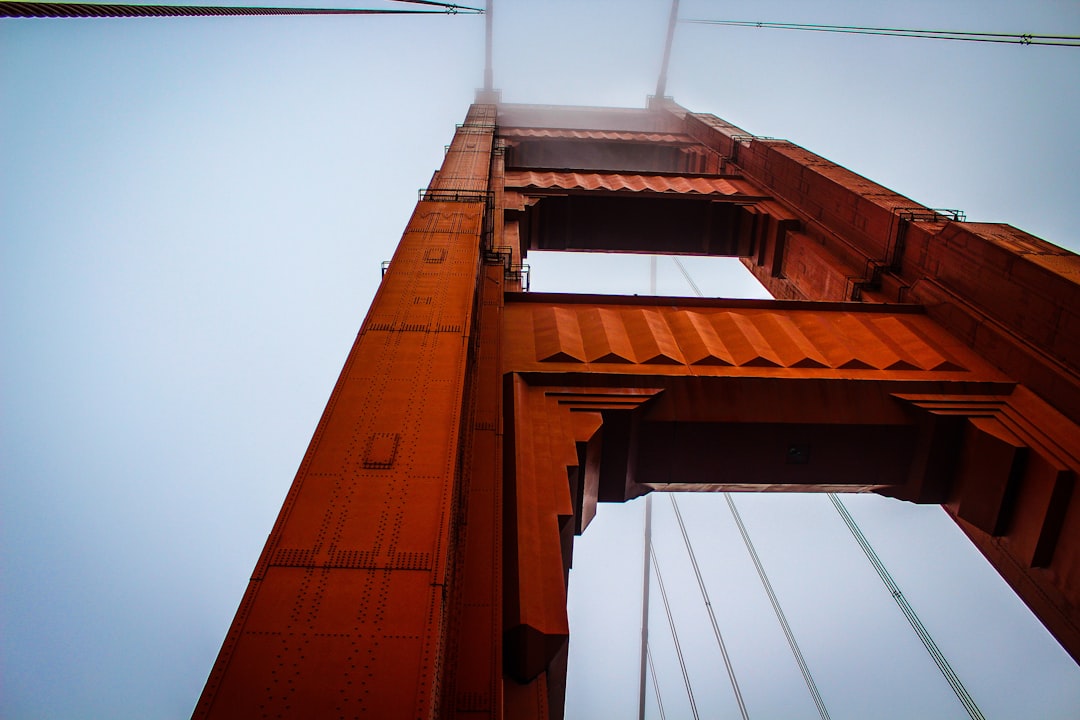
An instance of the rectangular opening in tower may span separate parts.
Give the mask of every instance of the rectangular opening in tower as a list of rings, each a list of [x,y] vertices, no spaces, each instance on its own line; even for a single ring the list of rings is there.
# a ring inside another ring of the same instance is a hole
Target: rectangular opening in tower
[[[531,250],[559,250],[678,254],[744,257],[753,253],[753,216],[743,212],[741,205],[693,195],[661,196],[656,194],[583,192],[537,196],[526,206],[521,231],[523,246]]]
[[[699,290],[705,298],[772,299],[771,295],[739,258],[718,256],[692,256],[625,254],[605,252],[564,252],[532,251],[527,255],[533,292],[606,294],[647,296],[653,294],[652,280],[653,263],[655,257],[655,295],[672,297],[694,297]]]

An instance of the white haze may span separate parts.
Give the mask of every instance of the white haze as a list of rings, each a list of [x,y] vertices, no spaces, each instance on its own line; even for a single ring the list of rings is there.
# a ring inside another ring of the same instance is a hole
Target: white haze
[[[0,21],[0,551],[3,562],[0,716],[7,718],[175,718],[190,715],[257,557],[401,230],[481,81],[483,19],[437,16],[420,18],[274,18]],[[1080,54],[1070,50],[683,26],[678,29],[668,91],[687,108],[717,114],[759,135],[786,137],[929,206],[961,208],[975,221],[1004,221],[1076,250]],[[834,717],[963,717],[961,709],[822,498],[756,496],[737,499]],[[852,498],[851,508],[988,717],[1074,718],[1080,710],[1080,671],[1008,592],[935,509]],[[654,89],[669,3],[653,1],[502,0],[497,6],[495,76],[507,102],[640,106]],[[580,543],[570,584],[573,631],[568,718],[634,716],[640,551],[640,506],[605,507]],[[723,510],[696,496],[683,504],[754,717],[813,717],[814,712]],[[751,6],[684,0],[682,16],[1080,34],[1080,6],[1073,2],[758,2]],[[662,498],[658,499],[657,542],[686,636],[702,640],[691,672],[708,715],[735,712]],[[534,287],[596,288],[615,265],[585,269],[536,257]],[[653,620],[669,716],[682,716],[680,676],[663,641],[662,615]],[[712,294],[733,294],[734,275],[694,266],[694,278]],[[619,266],[628,292],[648,292],[647,260]],[[660,292],[689,294],[669,260],[661,265]]]

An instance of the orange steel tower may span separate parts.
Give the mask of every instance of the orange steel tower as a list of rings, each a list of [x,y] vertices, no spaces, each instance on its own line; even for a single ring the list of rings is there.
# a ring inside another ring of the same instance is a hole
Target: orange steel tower
[[[443,165],[420,198],[324,412],[196,708],[195,717],[551,718],[561,716],[567,646],[566,583],[574,535],[586,529],[599,501],[622,501],[655,490],[870,491],[915,502],[941,504],[1075,659],[1080,659],[1080,498],[1073,488],[1080,461],[1080,258],[1008,225],[965,222],[961,213],[928,209],[786,141],[756,137],[711,115],[692,113],[661,97],[644,110],[475,104],[457,129]],[[777,299],[773,301],[529,294],[522,261],[527,251],[544,249],[738,256]]]

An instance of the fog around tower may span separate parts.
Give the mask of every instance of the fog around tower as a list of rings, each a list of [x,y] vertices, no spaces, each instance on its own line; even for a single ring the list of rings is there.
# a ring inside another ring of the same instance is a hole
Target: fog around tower
[[[190,715],[260,551],[406,220],[483,78],[483,18],[431,17],[0,21],[0,598],[1,717],[10,718],[176,718]],[[759,135],[787,138],[927,206],[963,209],[971,221],[1007,222],[1074,251],[1079,249],[1080,54],[1070,50],[680,25],[676,35],[667,90],[685,108],[715,114]],[[741,496],[737,499],[834,717],[962,717],[961,709],[823,498]],[[988,717],[1073,718],[1080,707],[1080,671],[937,510],[859,497],[849,506]],[[669,4],[664,0],[499,0],[496,5],[494,82],[508,102],[642,107],[656,83]],[[579,544],[570,581],[572,634],[567,719],[635,713],[641,508],[631,503],[601,511]],[[706,497],[682,502],[698,551],[717,560],[705,572],[751,709],[766,717],[814,717],[809,701],[729,522]],[[763,1],[748,6],[683,0],[682,16],[1079,34],[1080,10],[1075,3],[980,1],[884,3]],[[649,263],[641,257],[563,258],[532,254],[534,290],[648,293]],[[696,596],[661,496],[657,503],[657,545],[691,635],[710,640]],[[732,297],[758,291],[738,264],[697,260],[687,266],[706,293]],[[695,674],[711,713],[732,712],[715,659],[703,645]],[[670,260],[662,260],[658,285],[661,294],[689,295],[689,288]],[[670,656],[665,704],[677,714],[681,687]],[[655,623],[658,662],[664,621]]]

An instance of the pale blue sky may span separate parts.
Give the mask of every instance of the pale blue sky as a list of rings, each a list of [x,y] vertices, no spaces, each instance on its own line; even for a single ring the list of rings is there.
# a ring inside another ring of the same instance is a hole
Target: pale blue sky
[[[482,77],[482,18],[256,18],[88,21],[0,20],[0,545],[3,562],[0,716],[14,718],[175,718],[189,715],[260,550],[393,247]],[[786,137],[929,206],[964,209],[973,221],[1006,221],[1071,249],[1080,248],[1076,127],[1080,127],[1080,52],[1067,50],[680,26],[667,88],[683,106],[719,115],[759,135]],[[754,496],[738,499],[797,633],[835,717],[964,717],[825,501]],[[850,506],[989,717],[1073,718],[1080,712],[1080,671],[1002,588],[938,511],[858,498]],[[497,8],[496,81],[507,101],[637,106],[654,90],[668,1],[501,0]],[[581,544],[571,583],[573,632],[569,718],[632,715],[635,701],[640,506],[603,509]],[[813,717],[814,711],[774,628],[727,518],[703,497],[683,503],[691,531],[718,559],[707,571],[715,604],[726,604],[735,661],[754,717]],[[1080,5],[1074,2],[758,2],[753,5],[683,0],[683,16],[1080,34]],[[659,498],[658,541],[670,555],[664,579],[681,587],[689,630],[711,652],[709,626],[693,619],[695,597]],[[600,271],[534,257],[534,288],[589,287]],[[717,714],[734,711],[714,660],[699,663],[700,686]],[[648,263],[636,257],[602,273],[624,281],[620,292],[648,292]],[[696,281],[716,294],[733,294],[732,274],[694,267]],[[689,293],[668,261],[660,292]],[[664,699],[677,709],[681,681],[671,674]]]

